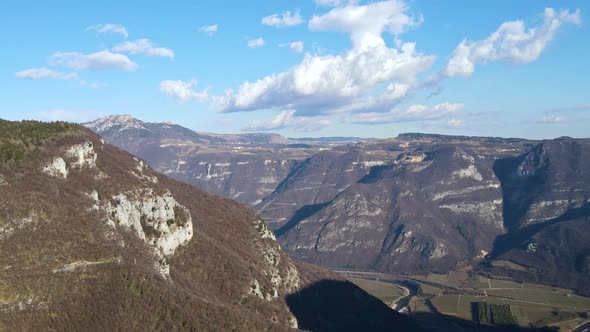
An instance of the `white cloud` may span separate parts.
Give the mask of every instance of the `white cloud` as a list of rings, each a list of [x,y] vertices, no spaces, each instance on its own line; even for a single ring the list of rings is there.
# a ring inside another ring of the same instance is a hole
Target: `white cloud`
[[[247,45],[251,48],[256,48],[261,47],[265,45],[265,43],[264,39],[261,37],[254,39],[248,41]]]
[[[165,80],[160,83],[160,91],[169,96],[173,97],[179,102],[183,103],[188,101],[192,101],[203,102],[209,98],[207,89],[202,91],[195,91],[192,87],[198,83],[194,79],[190,81],[174,80]]]
[[[355,114],[345,120],[346,122],[360,124],[378,124],[398,122],[403,122],[424,121],[441,119],[445,117],[458,115],[462,113],[464,105],[460,103],[454,103],[446,102],[433,106],[413,105],[401,110],[391,110],[388,112],[371,112]],[[463,125],[461,121],[457,119],[449,119],[447,124],[451,126],[458,126]]]
[[[295,26],[303,23],[303,20],[298,10],[293,13],[290,11],[286,11],[281,14],[275,14],[265,17],[260,22],[265,25],[277,27],[278,28]]]
[[[343,105],[379,104],[380,107],[386,107],[388,102],[393,102],[405,96],[413,85],[418,74],[430,68],[436,57],[416,53],[413,44],[405,44],[401,51],[381,46],[361,50],[353,49],[340,55],[313,56],[306,54],[302,62],[285,72],[269,75],[255,82],[244,82],[236,93],[229,91],[224,96],[216,98],[218,111],[223,112],[250,111],[268,108],[287,109],[295,109],[301,114],[342,112]],[[379,91],[383,84],[388,85],[379,98],[370,95]]]
[[[296,41],[288,43],[284,43],[277,45],[280,47],[288,47],[292,52],[297,53],[302,53],[304,49],[304,43],[301,41]]]
[[[26,79],[36,80],[45,79],[51,79],[74,80],[78,79],[77,73],[66,73],[45,68],[31,68],[24,70],[20,71],[15,74],[17,78]]]
[[[207,33],[211,35],[212,35],[218,31],[218,25],[216,24],[208,26],[203,26],[199,28],[199,31]]]
[[[327,119],[321,119],[305,117],[297,117],[294,110],[286,110],[281,112],[272,118],[267,120],[255,120],[246,125],[242,130],[247,132],[264,131],[270,131],[288,128],[293,128],[298,131],[315,131],[331,124],[331,121]]]
[[[333,9],[323,16],[316,16],[309,25],[318,31],[331,29],[348,31],[355,42],[350,50],[337,55],[316,55],[306,54],[301,62],[286,71],[272,74],[253,82],[243,82],[236,91],[229,90],[222,96],[212,98],[219,112],[253,111],[263,109],[296,110],[298,116],[364,111],[387,111],[400,100],[411,93],[419,74],[429,70],[435,60],[435,56],[417,53],[413,43],[402,44],[400,48],[388,48],[381,36],[382,31],[400,32],[416,22],[405,14],[406,6],[396,1],[386,1],[362,6],[351,6]],[[372,109],[363,109],[363,107],[375,107]]]
[[[367,4],[362,6],[355,5],[351,5],[344,7],[336,8],[325,14],[320,16],[315,16],[310,20],[308,25],[311,30],[318,31],[340,31],[349,33],[353,42],[355,48],[369,47],[379,45],[384,45],[384,41],[380,36],[385,32],[397,35],[402,33],[412,27],[419,25],[423,19],[416,19],[408,15],[408,6],[402,1],[392,0]]]
[[[563,122],[567,119],[563,116],[555,115],[546,115],[544,116],[543,116],[540,122],[543,123],[558,123]]]
[[[16,77],[22,79],[36,80],[47,79],[54,79],[76,81],[81,85],[90,87],[91,88],[100,88],[106,86],[106,84],[97,82],[89,82],[85,80],[80,78],[78,74],[74,72],[67,73],[46,68],[31,68],[24,70],[20,71],[15,74]]]
[[[449,119],[446,123],[447,126],[449,127],[456,128],[463,127],[464,125],[463,121],[459,119]]]
[[[355,4],[359,2],[359,0],[315,0],[316,5],[331,7],[335,7],[343,5],[351,4]]]
[[[128,70],[134,70],[137,68],[137,64],[124,55],[110,52],[105,50],[89,54],[85,54],[77,52],[57,52],[50,56],[50,65],[62,66],[78,70],[107,70],[111,69]]]
[[[520,64],[525,64],[535,61],[554,37],[556,30],[565,23],[581,24],[580,11],[571,12],[567,10],[562,10],[558,12],[551,8],[547,8],[544,12],[543,25],[527,29],[522,21],[513,21],[502,23],[498,29],[485,39],[478,41],[463,40],[454,51],[446,66],[444,73],[448,77],[459,76],[470,76],[474,71],[476,64],[492,61],[503,61]]]
[[[291,51],[298,53],[302,53],[304,49],[304,43],[300,41],[297,41],[289,43],[289,47]]]
[[[172,59],[174,58],[174,54],[173,50],[167,48],[155,47],[149,39],[145,38],[132,41],[127,41],[117,45],[113,49],[114,52],[120,52],[132,54],[144,54],[150,56],[164,57]]]
[[[98,24],[87,27],[86,30],[88,31],[92,30],[102,34],[119,34],[126,38],[128,37],[128,33],[125,27],[119,24],[112,24],[108,23],[110,24]]]

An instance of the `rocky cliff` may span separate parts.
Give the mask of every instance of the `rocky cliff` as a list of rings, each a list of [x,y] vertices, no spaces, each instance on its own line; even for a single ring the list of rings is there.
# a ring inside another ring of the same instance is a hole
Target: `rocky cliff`
[[[590,225],[590,140],[563,139],[540,142],[529,151],[517,157],[497,160],[495,168],[502,185],[504,201],[504,221],[508,232],[496,239],[491,257],[482,267],[484,271],[573,288],[585,294],[590,294],[587,286],[589,280],[590,245],[588,240]],[[499,267],[493,262],[507,259],[516,264],[516,268]]]
[[[278,231],[281,243],[287,251],[302,259],[330,266],[408,273],[430,271],[446,271],[481,258],[490,251],[495,237],[504,232],[502,213],[502,193],[501,186],[493,171],[494,160],[501,150],[522,148],[521,144],[511,147],[512,143],[492,144],[486,143],[470,144],[460,141],[447,140],[442,142],[392,142],[388,149],[399,150],[399,144],[403,147],[394,161],[385,165],[373,167],[369,173],[323,204],[320,209],[300,218],[293,219]]]

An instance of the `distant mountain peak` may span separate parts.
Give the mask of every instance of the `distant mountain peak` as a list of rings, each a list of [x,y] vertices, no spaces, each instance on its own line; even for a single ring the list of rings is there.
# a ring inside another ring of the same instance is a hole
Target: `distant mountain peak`
[[[106,131],[114,127],[120,130],[131,129],[145,129],[144,122],[135,118],[130,115],[126,114],[121,114],[117,115],[111,115],[103,117],[91,122],[86,123],[83,125],[92,129],[96,132],[101,133]]]

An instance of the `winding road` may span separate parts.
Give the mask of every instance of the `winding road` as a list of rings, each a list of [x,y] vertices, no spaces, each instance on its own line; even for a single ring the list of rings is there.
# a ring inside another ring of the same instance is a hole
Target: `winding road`
[[[404,290],[405,295],[392,303],[391,308],[399,312],[404,308],[408,306],[410,301],[413,297],[417,295],[418,291],[418,286],[412,284],[406,281],[402,280],[392,280],[392,276],[388,276],[387,278],[383,278],[383,274],[371,272],[351,271],[346,271],[341,270],[337,271],[334,271],[342,274],[346,276],[364,279],[369,280],[373,280],[391,284]],[[365,275],[372,275],[370,277]]]

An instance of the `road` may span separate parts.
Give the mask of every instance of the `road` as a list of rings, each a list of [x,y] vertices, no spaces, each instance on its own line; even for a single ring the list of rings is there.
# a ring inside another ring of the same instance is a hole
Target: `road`
[[[589,332],[590,330],[590,323],[587,323],[575,329],[573,332]]]
[[[341,270],[336,272],[353,277],[360,278],[368,280],[373,280],[391,284],[403,289],[406,294],[393,303],[391,307],[398,312],[409,305],[409,303],[413,296],[416,296],[418,292],[418,287],[415,285],[402,280],[392,280],[392,278],[398,279],[393,276],[387,276],[390,278],[383,278],[384,274],[374,273],[369,272],[349,271],[343,271]],[[365,275],[373,275],[369,277]]]

